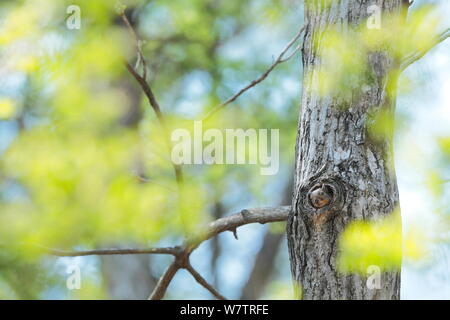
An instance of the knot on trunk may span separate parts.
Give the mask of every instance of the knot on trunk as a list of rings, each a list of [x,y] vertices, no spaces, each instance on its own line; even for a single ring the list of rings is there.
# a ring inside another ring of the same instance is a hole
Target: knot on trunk
[[[327,174],[321,173],[308,179],[302,184],[300,192],[301,197],[298,202],[299,209],[298,212],[305,215],[312,220],[313,224],[323,224],[334,214],[341,211],[345,203],[346,188],[344,183],[338,175],[334,174]]]

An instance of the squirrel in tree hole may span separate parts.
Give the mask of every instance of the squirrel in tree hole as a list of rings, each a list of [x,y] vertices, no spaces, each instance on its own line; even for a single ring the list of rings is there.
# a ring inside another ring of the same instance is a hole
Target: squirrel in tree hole
[[[324,207],[330,203],[332,199],[332,193],[329,187],[322,185],[312,191],[309,196],[310,198],[311,204],[317,209],[323,208]]]

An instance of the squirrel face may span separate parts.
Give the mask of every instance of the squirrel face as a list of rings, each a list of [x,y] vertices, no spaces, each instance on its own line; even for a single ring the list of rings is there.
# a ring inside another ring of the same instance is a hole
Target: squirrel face
[[[332,199],[332,194],[328,187],[322,185],[311,192],[309,196],[310,197],[310,201],[314,208],[319,209],[324,207],[330,203]]]

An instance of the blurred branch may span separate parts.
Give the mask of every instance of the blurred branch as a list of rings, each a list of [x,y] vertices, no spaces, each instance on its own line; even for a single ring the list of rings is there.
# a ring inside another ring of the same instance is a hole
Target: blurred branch
[[[281,63],[285,62],[289,60],[302,48],[302,44],[299,44],[290,54],[290,55],[285,58],[281,60],[280,59],[280,63]]]
[[[450,37],[450,28],[448,28],[438,35],[431,43],[428,47],[422,50],[417,51],[410,54],[405,58],[403,60],[400,67],[401,71],[405,70],[406,68],[423,57],[432,49],[437,45],[444,41],[448,38]]]
[[[206,231],[199,237],[186,241],[192,250],[199,246],[203,242],[213,237],[222,232],[227,231],[235,232],[236,229],[241,226],[253,223],[259,223],[261,224],[284,221],[286,220],[290,211],[291,206],[282,206],[278,207],[267,207],[261,208],[245,209],[238,213],[233,215],[221,218],[212,222],[207,226]]]
[[[197,282],[205,288],[218,299],[221,300],[225,300],[227,299],[223,296],[212,286],[194,269],[190,263],[189,262],[186,266],[187,271],[192,275]]]
[[[167,289],[173,278],[177,272],[177,271],[182,267],[178,265],[177,260],[174,260],[169,266],[166,270],[161,278],[159,279],[157,284],[155,288],[151,294],[149,298],[149,300],[159,300],[163,298],[167,290]]]
[[[119,14],[122,19],[128,28],[135,39],[138,53],[138,60],[136,66],[132,67],[127,61],[125,64],[127,69],[140,85],[146,96],[160,123],[163,130],[164,138],[170,149],[171,143],[167,127],[164,116],[161,110],[161,108],[150,86],[147,81],[147,63],[143,53],[141,46],[142,42],[134,28],[131,24],[126,15],[123,9]],[[173,166],[177,183],[180,186],[183,180],[182,171],[181,166],[177,165],[172,162],[172,166]],[[143,65],[143,75],[141,76],[136,70],[138,67],[139,61],[142,61]]]
[[[238,227],[249,224],[256,223],[263,224],[284,221],[286,221],[290,210],[290,206],[282,206],[278,207],[270,207],[245,209],[236,214],[218,219],[208,224],[203,232],[199,236],[190,238],[186,240],[184,246],[158,248],[136,249],[132,248],[128,249],[101,249],[78,251],[69,251],[34,245],[45,250],[52,255],[64,257],[70,257],[94,255],[116,255],[139,254],[168,254],[178,256],[184,252],[190,253],[198,247],[203,242],[225,231],[235,232]]]
[[[163,132],[167,145],[170,146],[171,144],[168,131],[163,114],[162,114],[160,106],[154,95],[152,90],[150,86],[146,80],[138,74],[130,64],[126,61],[126,66],[129,72],[130,72],[140,85],[146,96],[158,119],[164,132]],[[178,185],[182,185],[181,184],[183,180],[182,174],[182,170],[180,165],[175,164],[172,162],[176,178]]]
[[[140,254],[167,254],[176,255],[178,251],[176,247],[155,248],[143,249],[118,249],[112,248],[104,249],[100,249],[81,251],[69,251],[47,248],[39,246],[42,248],[47,250],[50,254],[61,257],[74,257],[79,256],[102,255],[117,255]]]
[[[138,54],[138,58],[136,62],[135,69],[137,70],[139,66],[140,62],[142,62],[143,72],[142,78],[147,81],[147,64],[146,60],[142,51],[142,45],[143,41],[142,41],[133,27],[130,22],[126,15],[125,10],[122,10],[119,14],[125,24],[134,38],[136,43],[136,47]]]
[[[236,214],[218,219],[208,224],[203,232],[199,233],[199,236],[189,238],[185,241],[183,246],[160,248],[138,249],[102,249],[83,251],[68,251],[38,246],[44,249],[50,254],[57,256],[71,257],[92,255],[145,254],[168,254],[172,255],[176,258],[169,266],[159,280],[149,299],[153,300],[162,299],[170,283],[178,270],[183,268],[188,270],[195,279],[198,282],[207,289],[215,296],[220,299],[224,298],[199,274],[191,266],[189,260],[190,254],[203,242],[225,231],[230,231],[235,233],[237,228],[241,226],[253,223],[258,223],[262,224],[283,221],[287,220],[291,207],[289,206],[282,206],[278,207],[267,207],[261,208],[245,209]]]
[[[187,269],[194,277],[198,282],[200,274],[192,273],[189,269],[189,258],[191,253],[203,242],[211,238],[224,231],[230,231],[235,233],[237,228],[243,225],[254,223],[259,223],[263,224],[273,222],[286,221],[290,212],[291,206],[283,206],[281,207],[273,207],[249,209],[245,209],[238,213],[227,217],[221,218],[208,224],[206,230],[197,237],[186,240],[184,247],[176,256],[175,260],[169,267],[161,278],[156,288],[149,298],[151,300],[162,299],[171,280],[179,269],[183,268]],[[202,285],[209,290],[212,288],[202,277],[203,281]],[[207,286],[204,285],[206,282]]]
[[[142,89],[147,97],[151,106],[160,122],[165,126],[165,120],[163,115],[159,104],[154,95],[152,90],[150,86],[144,78],[140,76],[128,62],[126,62],[126,66],[128,70],[140,85]]]
[[[276,66],[288,60],[299,50],[301,46],[298,46],[288,57],[284,58],[285,54],[300,37],[303,32],[305,28],[304,25],[295,36],[286,46],[282,51],[278,57],[268,69],[258,78],[250,83],[228,99],[222,103],[211,110],[203,119],[203,121],[209,120],[212,116],[225,107],[229,104],[233,102],[240,96],[244,93],[264,80],[274,70]]]

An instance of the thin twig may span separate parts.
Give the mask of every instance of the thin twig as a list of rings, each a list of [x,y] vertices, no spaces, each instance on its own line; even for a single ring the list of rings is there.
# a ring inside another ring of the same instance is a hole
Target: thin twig
[[[281,60],[280,59],[280,63],[286,62],[287,61],[291,59],[302,47],[302,46],[300,43],[291,53],[290,55],[285,58]]]
[[[165,121],[159,104],[155,97],[151,88],[147,81],[135,71],[133,67],[127,62],[125,64],[128,70],[133,76],[140,85],[145,94],[148,99],[150,104],[156,115],[162,124],[165,126]]]
[[[127,62],[125,64],[128,70],[140,85],[149,102],[150,105],[154,111],[160,123],[163,130],[164,139],[169,147],[171,146],[171,142],[169,137],[169,133],[167,127],[164,116],[162,112],[159,104],[150,86],[146,80],[136,72],[132,66]],[[181,166],[177,165],[172,162],[174,170],[177,183],[181,185],[183,178]]]
[[[78,251],[68,251],[48,248],[42,247],[42,249],[46,249],[49,253],[55,256],[64,257],[89,256],[92,255],[118,255],[141,254],[165,254],[176,255],[178,251],[176,247],[159,248],[139,249],[129,248],[131,249],[117,249],[113,248],[103,249],[90,250]]]
[[[187,239],[182,246],[162,248],[136,249],[104,249],[81,251],[67,251],[42,247],[50,254],[57,256],[74,257],[78,256],[97,255],[136,254],[169,254],[175,256],[175,260],[171,263],[159,280],[149,299],[154,300],[162,299],[171,281],[180,268],[184,268],[188,270],[195,279],[198,282],[219,299],[225,299],[222,295],[215,290],[189,263],[189,256],[201,243],[225,231],[235,232],[238,227],[249,224],[256,223],[264,224],[268,223],[286,221],[291,210],[291,206],[281,206],[279,207],[267,207],[261,208],[245,209],[236,214],[217,219],[206,226],[204,231],[199,233],[199,236]]]
[[[277,207],[269,207],[245,209],[238,213],[218,219],[208,224],[203,233],[200,232],[199,237],[189,239],[185,242],[189,247],[190,251],[194,250],[197,247],[203,242],[225,231],[229,231],[234,233],[237,228],[247,224],[256,223],[263,224],[277,222],[286,221],[290,212],[291,208],[290,206],[281,206]]]
[[[405,58],[403,60],[400,67],[400,70],[403,71],[409,66],[423,57],[432,49],[437,45],[444,41],[448,38],[450,37],[450,27],[439,34],[431,43],[428,47],[424,49],[410,54]]]
[[[245,209],[236,214],[219,219],[209,224],[204,232],[198,237],[186,240],[185,244],[185,248],[182,252],[178,254],[176,260],[172,263],[181,268],[188,268],[189,264],[188,260],[191,253],[203,242],[213,237],[222,232],[227,231],[234,232],[238,227],[252,223],[258,223],[262,224],[274,222],[286,221],[291,210],[291,206],[282,206],[280,207],[272,207],[249,209]],[[166,280],[171,275],[171,280],[179,269],[176,269],[172,275],[170,266],[158,283],[162,282],[161,286],[157,286],[149,299],[153,300],[157,299],[161,299],[164,295],[170,282],[166,284]],[[159,294],[155,294],[156,290]],[[196,276],[190,271],[193,276]]]
[[[151,294],[149,298],[149,300],[161,300],[164,296],[167,290],[167,289],[173,278],[181,267],[179,265],[175,259],[169,266],[159,280],[156,286]]]
[[[286,46],[279,55],[277,59],[273,63],[260,77],[250,83],[228,99],[219,105],[214,108],[209,112],[207,114],[203,119],[203,121],[207,121],[215,114],[229,104],[233,102],[240,96],[248,90],[264,80],[274,69],[277,65],[286,61],[290,59],[300,48],[299,45],[287,58],[283,58],[286,53],[298,39],[299,39],[305,28],[304,25],[295,36]]]
[[[139,61],[142,61],[143,69],[143,73],[142,78],[147,81],[147,63],[144,55],[142,51],[142,44],[143,42],[138,35],[134,28],[131,24],[125,13],[123,9],[119,14],[122,19],[126,25],[130,32],[134,38],[136,43],[136,47],[138,54],[138,59],[135,68],[136,70],[138,67]]]
[[[141,47],[142,41],[134,28],[127,17],[124,10],[119,13],[119,14],[126,25],[132,34],[135,39],[138,53],[138,60],[141,60],[143,64],[143,73],[142,77],[128,62],[125,62],[126,68],[133,76],[139,84],[144,92],[148,100],[150,105],[154,111],[159,121],[164,132],[164,138],[167,145],[170,150],[171,143],[168,130],[166,124],[165,119],[160,106],[150,86],[147,81],[147,63]],[[180,188],[183,181],[183,178],[181,166],[177,165],[172,162],[174,170],[177,183]]]
[[[205,288],[214,296],[218,299],[221,300],[228,300],[222,295],[211,285],[194,269],[190,263],[188,263],[185,268],[194,278],[197,282]]]
[[[282,206],[280,207],[270,207],[245,209],[238,213],[218,219],[208,224],[200,237],[192,238],[185,241],[185,245],[181,246],[158,248],[153,248],[137,249],[133,248],[127,249],[117,249],[113,248],[76,251],[71,251],[49,248],[39,245],[32,245],[43,249],[52,255],[70,257],[94,255],[116,255],[139,254],[164,254],[179,255],[187,250],[191,252],[203,242],[223,232],[227,231],[234,232],[238,227],[249,224],[256,223],[263,224],[277,222],[286,221],[290,210],[290,206]]]
[[[169,266],[159,280],[155,288],[149,298],[151,300],[158,300],[163,298],[173,278],[180,268],[184,268],[188,270],[195,279],[198,282],[212,293],[217,299],[226,299],[216,290],[189,264],[189,256],[201,243],[213,237],[222,232],[227,231],[235,232],[238,227],[248,224],[254,223],[258,223],[262,224],[287,220],[290,210],[290,206],[283,206],[281,207],[272,207],[249,209],[245,209],[236,214],[219,219],[208,224],[205,231],[197,237],[186,240],[183,246],[160,248],[138,249],[103,249],[80,251],[66,251],[57,249],[47,248],[40,246],[40,248],[44,249],[50,254],[57,256],[72,257],[94,255],[155,254],[167,254],[174,255],[175,259]]]

